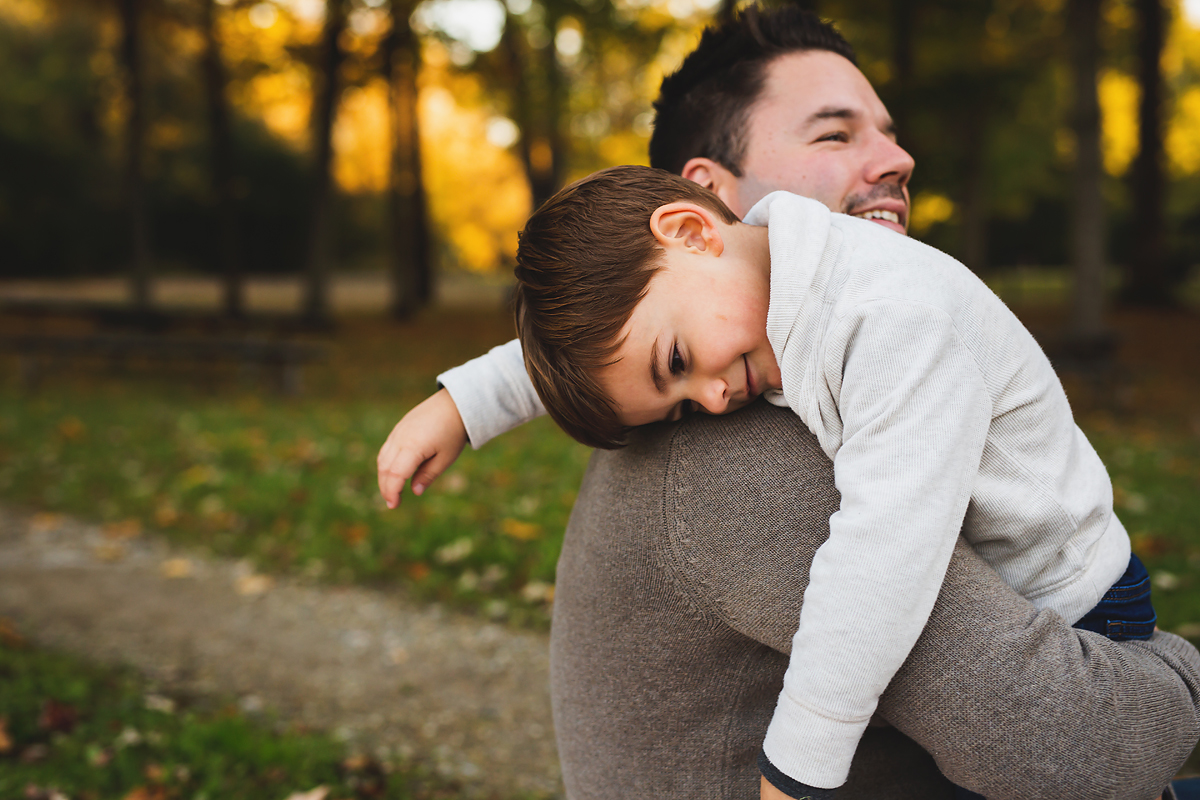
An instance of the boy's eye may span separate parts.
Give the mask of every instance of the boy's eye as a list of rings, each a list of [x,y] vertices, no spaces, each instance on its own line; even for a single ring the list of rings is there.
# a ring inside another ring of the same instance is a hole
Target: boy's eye
[[[672,375],[678,375],[684,372],[686,365],[679,351],[677,344],[674,344],[670,356],[669,370]]]

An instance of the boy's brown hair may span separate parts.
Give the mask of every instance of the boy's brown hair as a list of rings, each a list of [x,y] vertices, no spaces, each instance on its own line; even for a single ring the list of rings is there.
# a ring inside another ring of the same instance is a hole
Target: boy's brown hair
[[[727,224],[740,221],[715,194],[691,181],[662,170],[636,166],[621,166],[599,171],[559,191],[531,216],[519,237],[516,273],[515,318],[527,370],[536,390],[551,417],[573,438],[592,447],[611,449],[624,445],[628,430],[618,419],[613,401],[597,380],[598,370],[615,363],[614,355],[623,338],[619,335],[661,264],[661,249],[650,228],[651,215],[661,206],[681,200],[702,204]]]

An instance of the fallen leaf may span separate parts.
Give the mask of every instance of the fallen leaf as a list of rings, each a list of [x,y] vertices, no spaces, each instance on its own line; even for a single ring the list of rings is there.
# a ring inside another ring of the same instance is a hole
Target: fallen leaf
[[[1181,580],[1179,576],[1173,573],[1163,570],[1159,570],[1152,574],[1152,585],[1157,589],[1167,592],[1175,590],[1180,586]]]
[[[522,597],[528,602],[534,603],[539,602],[544,602],[549,603],[553,600],[555,588],[553,584],[549,584],[541,581],[531,581],[524,586],[521,591]]]
[[[106,766],[112,760],[112,751],[93,744],[88,747],[86,751],[87,760],[90,765],[98,768]]]
[[[501,524],[502,533],[512,538],[524,541],[535,539],[541,534],[541,527],[534,523],[525,522],[511,518],[505,518]]]
[[[348,526],[341,530],[340,535],[349,545],[354,546],[365,540],[369,532],[368,525],[361,523],[357,523]]]
[[[78,711],[72,706],[65,703],[61,703],[51,698],[44,701],[37,722],[40,729],[47,731],[63,733],[70,733],[75,727],[78,721]]]
[[[162,575],[167,578],[172,579],[186,578],[192,575],[193,568],[190,559],[181,557],[168,559],[162,562],[160,569]]]
[[[175,712],[176,706],[175,701],[168,697],[152,693],[146,695],[144,698],[145,707],[149,710],[170,714]]]
[[[125,554],[125,546],[119,542],[103,542],[95,547],[94,554],[97,560],[107,563],[114,563],[121,560]]]
[[[1173,632],[1184,638],[1193,639],[1200,638],[1200,623],[1192,622],[1187,622],[1176,627]]]
[[[110,539],[120,541],[136,538],[142,534],[142,524],[140,519],[134,518],[130,518],[125,520],[104,525],[102,529],[104,536]]]
[[[58,433],[65,439],[72,441],[79,439],[86,433],[86,428],[83,422],[74,416],[70,416],[61,420],[58,425]]]
[[[0,754],[5,754],[11,751],[13,744],[12,740],[7,730],[7,717],[0,717]]]
[[[288,796],[285,800],[324,800],[329,792],[328,786],[320,785],[306,792],[295,792]]]
[[[269,590],[274,582],[270,576],[258,574],[247,574],[237,578],[235,585],[236,591],[243,596],[254,596],[262,594]]]
[[[126,795],[122,800],[166,800],[167,794],[165,787],[159,786],[148,787],[144,786],[140,786],[135,788]]]
[[[176,507],[170,502],[161,502],[156,507],[154,513],[155,524],[161,527],[168,527],[174,524],[179,518],[179,513]]]
[[[49,755],[49,749],[46,744],[39,743],[28,746],[24,749],[20,755],[20,759],[23,763],[32,764],[43,760]]]
[[[1137,531],[1131,535],[1131,543],[1133,551],[1141,557],[1148,557],[1153,558],[1164,554],[1171,550],[1173,546],[1170,540],[1146,531]]]
[[[472,540],[468,537],[463,537],[450,544],[444,546],[440,548],[435,552],[434,557],[439,563],[446,564],[454,563],[460,561],[470,555],[473,550],[474,544]]]
[[[30,530],[35,533],[40,533],[55,530],[61,527],[64,519],[61,514],[43,512],[34,515],[30,522]]]
[[[415,562],[407,566],[407,572],[410,578],[416,581],[424,580],[431,572],[430,566],[423,562]]]
[[[11,621],[5,618],[0,618],[0,643],[10,647],[19,648],[25,645],[25,638],[16,629]]]
[[[369,759],[364,755],[356,754],[349,756],[343,760],[342,767],[348,771],[359,771],[365,768],[369,764]]]

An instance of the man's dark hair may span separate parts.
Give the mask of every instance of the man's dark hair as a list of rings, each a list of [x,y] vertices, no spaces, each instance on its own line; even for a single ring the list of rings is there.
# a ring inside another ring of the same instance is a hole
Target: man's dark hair
[[[739,177],[746,144],[746,125],[750,109],[762,90],[768,65],[779,56],[813,50],[828,50],[856,63],[853,49],[832,25],[793,5],[767,10],[752,4],[726,23],[705,30],[697,47],[689,54],[677,71],[663,79],[655,105],[655,124],[649,147],[650,165],[679,175],[690,158],[707,157]]]

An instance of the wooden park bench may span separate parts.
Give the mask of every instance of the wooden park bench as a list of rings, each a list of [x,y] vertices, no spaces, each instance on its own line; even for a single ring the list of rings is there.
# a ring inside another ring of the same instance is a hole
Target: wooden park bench
[[[46,368],[86,359],[106,361],[109,366],[127,366],[134,362],[155,366],[193,365],[234,363],[248,372],[273,376],[278,390],[287,395],[296,395],[301,391],[304,365],[325,357],[325,347],[314,343],[253,337],[187,336],[155,335],[138,333],[98,334],[76,335],[29,334],[0,338],[0,349],[18,355],[22,383],[27,387],[35,387]]]

